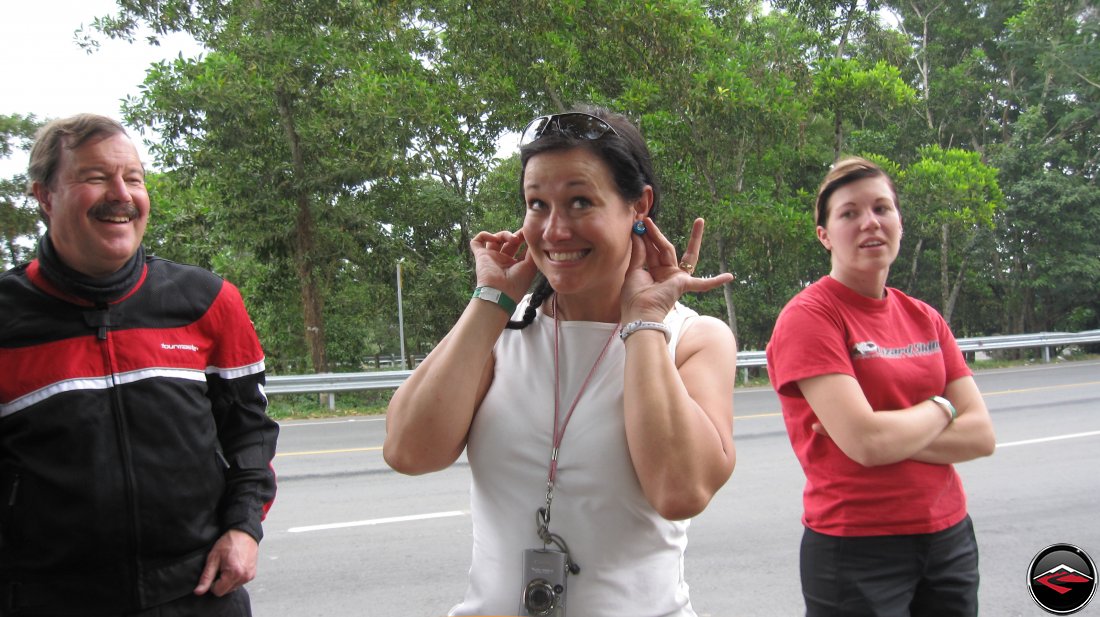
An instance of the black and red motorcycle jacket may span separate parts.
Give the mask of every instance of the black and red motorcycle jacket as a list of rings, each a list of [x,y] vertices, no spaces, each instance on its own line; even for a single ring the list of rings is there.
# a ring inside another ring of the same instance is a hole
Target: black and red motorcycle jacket
[[[266,416],[264,355],[237,288],[207,270],[142,255],[140,278],[117,300],[95,304],[61,290],[36,260],[0,274],[0,615],[113,615],[152,607],[193,592],[213,543],[229,529],[240,529],[260,540],[261,522],[275,496],[274,456],[279,426]]]

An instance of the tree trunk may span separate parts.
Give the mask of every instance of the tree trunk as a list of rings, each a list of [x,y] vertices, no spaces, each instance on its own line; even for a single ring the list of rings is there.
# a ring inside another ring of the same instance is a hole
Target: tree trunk
[[[728,283],[722,286],[723,296],[727,311],[727,322],[736,340],[740,340],[738,333],[738,327],[735,304],[732,292],[732,285]],[[720,271],[725,272],[732,271],[730,265],[727,253],[726,240],[723,236],[717,239],[718,256]]]
[[[936,130],[931,108],[931,82],[930,75],[931,71],[929,46],[930,42],[929,23],[932,14],[944,6],[943,1],[924,13],[916,3],[911,1],[910,6],[916,17],[921,20],[922,32],[920,37],[921,43],[921,49],[916,53],[914,58],[920,78],[922,92],[924,99],[924,120],[930,130]]]
[[[947,223],[941,223],[941,248],[940,259],[941,307],[946,307],[948,301],[949,289],[948,256],[949,228]]]
[[[297,198],[298,212],[296,220],[295,264],[301,283],[301,297],[307,347],[315,372],[329,372],[326,349],[323,309],[323,299],[318,288],[312,257],[314,247],[312,214],[309,207],[308,198],[302,195]]]
[[[844,19],[844,24],[842,32],[836,48],[835,59],[842,59],[849,35],[850,34],[856,10],[858,6],[858,0],[851,0],[847,8]],[[839,161],[843,148],[843,130],[842,115],[839,107],[834,113],[834,162]]]
[[[953,312],[959,296],[970,256],[972,255],[981,235],[981,231],[971,236],[962,253],[962,259],[947,301],[944,306],[943,316],[950,326]]]
[[[840,113],[839,109],[835,112],[834,121],[834,163],[840,159],[843,145],[843,126],[841,113]]]
[[[845,13],[843,30],[839,39],[835,56],[838,59],[842,57],[849,37],[854,20],[855,13],[858,6],[858,0],[850,0],[849,4]]]
[[[947,302],[944,306],[943,317],[950,327],[954,310],[964,277],[969,254],[964,255],[962,263],[956,277]]]
[[[918,271],[919,261],[923,246],[923,238],[918,238],[918,240],[914,250],[910,271],[908,283],[905,289],[906,293],[911,293],[915,290]]]
[[[323,299],[318,287],[313,257],[314,249],[314,225],[308,195],[298,187],[294,185],[295,200],[297,211],[295,222],[295,267],[301,286],[300,291],[306,342],[314,372],[329,372],[326,349],[323,309]],[[306,176],[304,158],[288,95],[280,89],[276,89],[276,96],[278,109],[292,157],[295,181],[302,182]]]

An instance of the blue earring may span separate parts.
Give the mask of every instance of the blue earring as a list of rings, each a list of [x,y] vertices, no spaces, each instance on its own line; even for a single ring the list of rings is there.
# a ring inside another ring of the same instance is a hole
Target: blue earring
[[[633,233],[640,236],[645,234],[647,230],[645,223],[640,220],[635,222],[632,228]]]

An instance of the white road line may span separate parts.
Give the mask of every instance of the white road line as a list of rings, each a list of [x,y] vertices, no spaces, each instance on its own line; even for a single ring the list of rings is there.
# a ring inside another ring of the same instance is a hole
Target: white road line
[[[341,419],[318,420],[298,419],[290,419],[279,422],[281,428],[293,428],[307,426],[322,426],[336,424],[371,422],[385,421],[385,416],[360,416],[355,418]]]
[[[468,511],[449,511],[443,512],[365,520],[340,523],[296,527],[286,530],[291,533],[298,533],[366,526],[454,517],[468,515]],[[1100,430],[1081,433],[1071,434],[996,444],[998,449],[1017,446],[1044,443],[1078,438],[1100,436]]]
[[[1050,442],[1076,438],[1096,436],[1100,436],[1100,430],[1082,433],[1061,435],[1043,438],[1034,439],[1011,442],[997,444],[997,449],[1022,445],[1027,445]]]
[[[297,533],[319,531],[344,528],[424,520],[443,518],[468,515],[468,511],[449,511],[443,512],[405,516],[383,518],[349,522],[307,526],[290,528],[287,531],[291,533]]]

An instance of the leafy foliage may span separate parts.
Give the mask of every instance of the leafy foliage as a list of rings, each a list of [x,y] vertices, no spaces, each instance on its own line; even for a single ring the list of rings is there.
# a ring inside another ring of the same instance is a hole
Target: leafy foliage
[[[916,0],[654,0],[371,1],[367,0],[120,0],[118,14],[101,17],[92,27],[98,35],[132,40],[138,31],[189,33],[206,53],[152,65],[140,92],[123,107],[129,125],[155,127],[161,139],[150,145],[160,170],[148,178],[155,209],[147,244],[155,254],[208,266],[241,286],[276,372],[359,370],[373,353],[396,353],[401,333],[410,352],[428,351],[465,307],[473,281],[469,239],[480,230],[517,229],[521,220],[517,158],[497,146],[533,116],[591,102],[624,112],[638,122],[652,150],[662,193],[661,227],[681,246],[695,216],[705,216],[708,228],[699,273],[732,271],[737,280],[718,292],[686,299],[698,310],[727,319],[745,349],[764,348],[779,310],[792,294],[827,271],[828,261],[814,238],[810,211],[817,183],[837,156],[859,152],[887,165],[898,184],[907,237],[890,282],[938,306],[962,334],[1100,327],[1097,166],[1100,162],[1100,13],[1086,0],[971,0],[953,3]],[[24,260],[36,223],[16,178],[3,185],[0,221],[8,262]],[[34,117],[0,117],[5,155],[33,130]],[[402,307],[397,306],[397,269],[401,269]]]
[[[28,258],[33,244],[28,240],[37,230],[38,215],[37,207],[27,195],[27,178],[25,174],[18,174],[11,178],[0,178],[0,240],[3,252],[0,262],[6,268],[24,261]],[[40,124],[33,114],[27,115],[0,115],[0,158],[9,158],[15,149],[29,150],[33,136]]]

